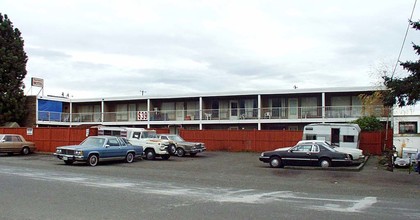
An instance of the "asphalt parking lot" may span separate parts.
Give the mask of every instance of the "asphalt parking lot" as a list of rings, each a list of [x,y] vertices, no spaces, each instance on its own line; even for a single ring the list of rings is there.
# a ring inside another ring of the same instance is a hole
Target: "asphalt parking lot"
[[[30,215],[34,219],[53,219],[57,216],[67,216],[62,219],[74,219],[73,210],[91,210],[91,212],[79,212],[79,219],[130,219],[135,218],[158,219],[279,219],[289,217],[293,219],[309,219],[308,211],[312,210],[310,216],[314,218],[345,219],[394,219],[398,217],[409,219],[416,219],[420,216],[418,195],[420,194],[420,176],[417,172],[409,174],[405,169],[400,169],[390,172],[380,165],[377,157],[371,157],[361,170],[348,169],[288,168],[272,168],[258,160],[260,153],[205,152],[194,157],[172,157],[168,160],[137,160],[133,163],[115,162],[104,162],[93,168],[83,163],[67,165],[50,154],[34,154],[27,156],[13,155],[0,155],[0,181],[4,183],[0,190],[2,194],[0,213],[8,219],[25,219]],[[34,202],[40,198],[49,198],[43,203]],[[156,207],[160,207],[165,212],[157,212]],[[17,207],[27,207],[22,211]]]
[[[117,162],[104,162],[93,168],[89,167],[83,163],[76,163],[70,166],[64,165],[63,161],[57,159],[50,154],[33,154],[27,157],[15,155],[14,156],[0,155],[0,160],[29,165],[35,160],[46,166],[53,166],[59,169],[82,169],[88,172],[101,172],[108,169],[121,169],[120,174],[128,176],[134,172],[145,176],[149,179],[159,181],[163,178],[167,181],[181,182],[187,184],[194,184],[215,185],[229,187],[233,186],[252,187],[258,186],[259,188],[276,189],[280,188],[277,182],[281,181],[281,188],[285,189],[302,187],[310,182],[317,184],[317,190],[328,190],[332,184],[336,188],[353,188],[357,191],[369,193],[369,189],[376,190],[389,190],[396,194],[400,191],[410,197],[416,193],[420,193],[420,175],[403,168],[396,169],[392,172],[386,170],[384,166],[378,163],[379,157],[373,156],[368,159],[366,163],[361,166],[356,165],[348,167],[335,167],[324,169],[316,167],[300,167],[270,168],[268,164],[258,161],[260,153],[240,152],[205,152],[193,157],[179,157],[173,156],[167,161],[158,159],[153,161],[138,159],[132,164]],[[134,171],[141,168],[141,171]]]

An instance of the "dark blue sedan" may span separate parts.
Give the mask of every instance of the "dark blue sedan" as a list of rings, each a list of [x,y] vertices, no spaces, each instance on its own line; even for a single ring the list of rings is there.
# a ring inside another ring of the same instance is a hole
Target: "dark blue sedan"
[[[91,166],[96,166],[99,161],[112,160],[123,160],[129,163],[133,162],[136,157],[141,157],[143,154],[143,147],[130,144],[126,139],[120,137],[110,136],[90,136],[83,141],[80,145],[67,146],[57,147],[54,156],[64,161],[65,164],[70,165],[76,161],[85,162]]]

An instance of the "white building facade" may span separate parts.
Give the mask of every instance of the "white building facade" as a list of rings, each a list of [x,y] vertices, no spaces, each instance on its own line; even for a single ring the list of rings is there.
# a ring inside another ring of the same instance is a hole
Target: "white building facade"
[[[367,114],[376,116],[383,120],[388,120],[391,113],[388,108],[381,106],[363,106],[360,94],[368,95],[378,90],[374,87],[346,87],[342,88],[300,89],[256,92],[241,92],[187,95],[182,95],[151,97],[144,96],[132,97],[118,97],[83,99],[70,99],[63,97],[37,97],[36,112],[36,126],[67,126],[94,125],[123,126],[153,128],[178,128],[202,130],[207,129],[235,129],[278,130],[302,130],[305,125],[311,123],[338,123],[349,122]]]

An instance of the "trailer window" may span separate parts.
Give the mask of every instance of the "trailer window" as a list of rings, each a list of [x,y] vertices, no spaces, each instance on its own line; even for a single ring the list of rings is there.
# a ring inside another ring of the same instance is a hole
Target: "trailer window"
[[[306,140],[316,140],[316,135],[312,134],[307,134],[306,136]]]
[[[121,131],[109,130],[104,130],[98,135],[102,135],[117,136],[121,136]]]
[[[417,126],[417,122],[399,122],[399,133],[402,134],[414,134],[418,133]]]
[[[343,138],[343,142],[348,142],[352,143],[356,141],[355,140],[354,136],[348,135],[344,135]]]

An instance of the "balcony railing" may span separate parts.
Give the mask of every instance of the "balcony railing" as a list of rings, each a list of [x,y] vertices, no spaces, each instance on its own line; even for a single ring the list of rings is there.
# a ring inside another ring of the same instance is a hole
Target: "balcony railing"
[[[86,122],[125,122],[148,121],[152,122],[165,121],[199,121],[201,115],[201,120],[205,121],[214,120],[251,120],[298,119],[317,119],[326,118],[324,119],[357,118],[367,115],[372,115],[378,117],[385,117],[390,110],[381,106],[330,106],[322,107],[316,106],[314,107],[297,107],[293,108],[289,107],[255,108],[219,109],[187,110],[167,110],[145,111],[131,111],[115,112],[93,113],[70,113],[38,111],[38,121],[65,122],[75,122],[79,123]]]

